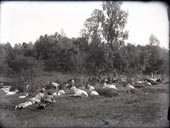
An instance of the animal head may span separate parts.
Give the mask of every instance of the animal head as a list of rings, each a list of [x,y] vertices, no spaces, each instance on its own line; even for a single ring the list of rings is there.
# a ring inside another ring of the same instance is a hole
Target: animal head
[[[69,89],[73,90],[78,89],[74,86],[73,86]]]

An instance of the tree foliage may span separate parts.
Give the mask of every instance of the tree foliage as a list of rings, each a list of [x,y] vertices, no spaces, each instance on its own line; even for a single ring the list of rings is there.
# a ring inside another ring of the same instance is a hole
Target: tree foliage
[[[103,9],[101,10],[96,9],[92,12],[91,17],[86,20],[84,24],[85,27],[82,30],[81,36],[76,38],[68,38],[64,32],[64,31],[60,34],[57,32],[51,35],[41,35],[37,41],[28,43],[24,42],[21,44],[16,44],[14,48],[8,43],[0,46],[0,74],[6,74],[9,76],[17,77],[20,81],[29,80],[34,83],[37,76],[43,71],[52,71],[68,73],[83,73],[92,74],[96,75],[104,73],[109,73],[133,75],[140,73],[147,74],[155,73],[160,74],[168,73],[169,61],[169,50],[159,47],[160,41],[153,35],[150,36],[149,41],[149,45],[142,46],[140,45],[136,46],[132,44],[128,43],[127,46],[124,42],[128,37],[128,32],[124,30],[127,20],[128,13],[120,9],[122,2],[117,2],[109,1],[102,4]]]

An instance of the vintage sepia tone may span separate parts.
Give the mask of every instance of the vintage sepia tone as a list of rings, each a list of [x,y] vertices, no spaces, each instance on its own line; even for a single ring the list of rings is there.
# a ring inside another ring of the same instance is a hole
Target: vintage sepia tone
[[[169,7],[164,2],[150,2],[146,3],[142,2],[104,1],[82,2],[84,1],[74,2],[9,2],[1,2],[0,47],[0,127],[5,128],[38,128],[79,127],[97,127],[101,128],[122,127],[140,127],[153,128],[158,127],[165,128],[169,127],[168,115],[169,99],[169,18]]]

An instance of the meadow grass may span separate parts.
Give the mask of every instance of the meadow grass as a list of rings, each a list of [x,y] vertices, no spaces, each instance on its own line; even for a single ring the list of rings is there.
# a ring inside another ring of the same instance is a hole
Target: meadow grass
[[[147,128],[154,127],[162,127],[167,128],[168,126],[167,116],[168,104],[168,85],[162,84],[154,86],[147,86],[143,88],[136,89],[135,93],[125,93],[119,90],[118,95],[113,95],[108,97],[104,95],[100,96],[91,96],[87,98],[76,98],[67,96],[59,97],[55,97],[56,103],[50,105],[46,108],[41,110],[37,108],[37,104],[21,110],[14,110],[14,106],[20,103],[25,101],[36,94],[36,92],[32,92],[28,98],[24,99],[18,99],[19,95],[22,95],[22,92],[12,96],[5,96],[1,90],[0,93],[0,119],[1,127],[14,128],[31,128],[36,127],[40,128],[59,127],[103,127],[103,120],[109,121],[109,127],[149,127]],[[55,80],[61,77],[68,79],[73,78],[76,76],[57,74],[49,75],[44,76],[41,80],[46,79]],[[103,93],[112,93],[108,91],[102,92],[104,90],[99,90]],[[85,80],[85,77],[80,78]]]

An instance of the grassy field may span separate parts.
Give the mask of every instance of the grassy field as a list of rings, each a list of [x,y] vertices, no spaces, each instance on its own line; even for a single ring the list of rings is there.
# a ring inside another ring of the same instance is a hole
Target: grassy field
[[[105,96],[82,98],[77,98],[65,96],[63,97],[55,97],[56,103],[49,105],[46,109],[42,110],[36,108],[38,105],[31,106],[25,109],[19,110],[14,110],[14,106],[19,103],[26,101],[28,99],[18,99],[18,97],[21,93],[11,96],[5,96],[1,90],[0,93],[0,119],[1,127],[13,128],[19,128],[40,127],[44,128],[55,127],[98,127],[103,128],[103,120],[109,121],[109,127],[146,127],[151,128],[149,127],[157,128],[155,127],[166,128],[169,126],[167,118],[167,112],[169,103],[169,99],[168,84],[160,84],[153,86],[149,87],[149,86],[142,88],[137,89],[135,93],[129,94],[120,93],[118,96],[112,97],[103,97]],[[33,92],[32,95],[36,95]]]

